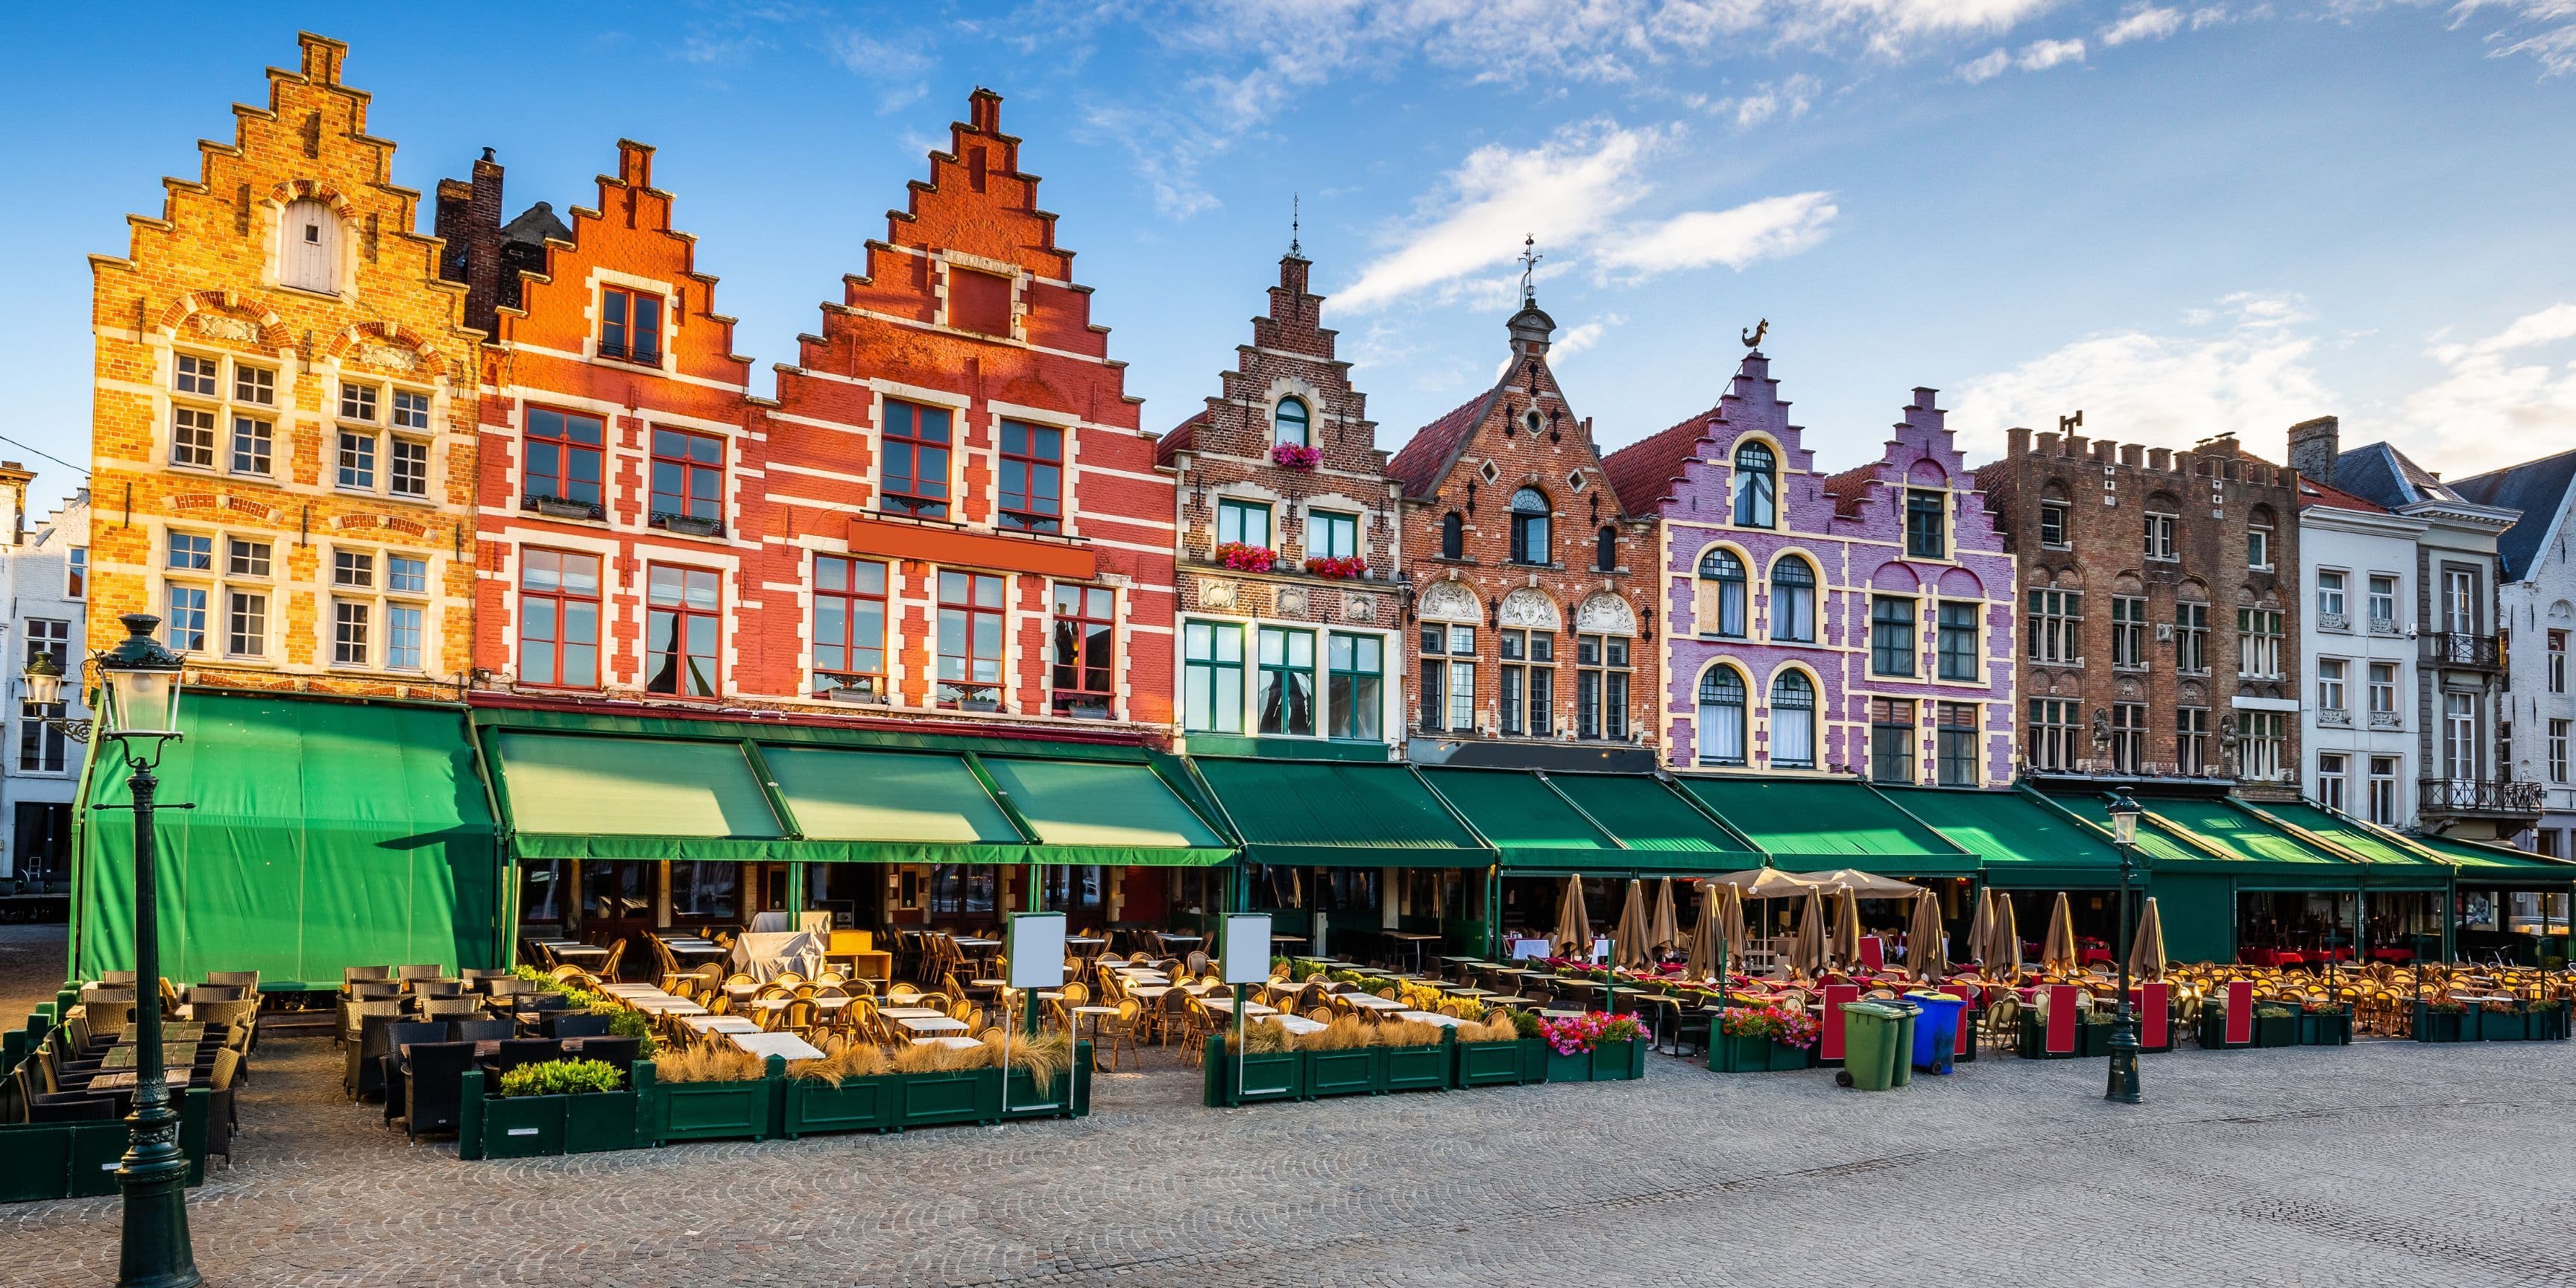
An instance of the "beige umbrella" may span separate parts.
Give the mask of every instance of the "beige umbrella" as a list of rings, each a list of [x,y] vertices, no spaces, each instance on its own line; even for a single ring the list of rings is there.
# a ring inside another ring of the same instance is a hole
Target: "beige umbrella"
[[[1829,945],[1829,957],[1837,968],[1848,971],[1859,965],[1861,932],[1857,903],[1859,896],[1851,890],[1845,889],[1836,893],[1832,909]]]
[[[2018,931],[2015,907],[2006,891],[1992,891],[1994,916],[1990,931],[1990,955],[1986,961],[1989,974],[1999,979],[2011,979],[2023,971],[2022,944]]]
[[[2138,981],[2149,982],[2160,980],[2168,965],[2160,918],[2155,898],[2151,896],[2145,899],[2133,942],[2129,950],[2129,963],[2132,976]]]
[[[1839,869],[1828,871],[1794,874],[1795,879],[1830,892],[1848,892],[1860,898],[1907,898],[1920,892],[1925,888],[1914,884],[1853,869]]]
[[[1994,921],[1993,901],[2001,893],[1990,889],[1979,892],[1965,947],[1968,960],[1984,965],[1991,965],[1995,958],[1992,948]]]
[[[1621,913],[1612,935],[1612,961],[1615,966],[1635,969],[1645,966],[1650,955],[1647,937],[1649,927],[1641,880],[1631,879],[1627,884]]]
[[[2047,972],[2072,974],[2079,969],[2071,919],[2070,906],[2067,894],[2061,890],[2054,901],[2042,951],[2042,969]]]
[[[1815,887],[1803,877],[1773,868],[1764,867],[1725,874],[1711,879],[1734,888],[1746,897],[1758,899],[1796,897]]]
[[[1700,889],[1700,900],[1697,920],[1687,940],[1687,954],[1684,973],[1688,979],[1706,979],[1712,976],[1716,968],[1717,928],[1721,888],[1715,882],[1703,882]]]
[[[1556,951],[1563,954],[1569,951],[1577,958],[1588,961],[1591,956],[1593,937],[1579,876],[1568,876],[1566,889],[1560,904],[1560,913],[1555,932]]]
[[[1936,980],[1947,973],[1948,964],[1944,941],[1944,927],[1937,896],[1927,891],[1917,897],[1907,935],[1907,966],[1917,978],[1928,983]]]
[[[1659,881],[1648,930],[1648,946],[1657,953],[1680,945],[1681,937],[1679,932],[1671,878],[1667,877]]]
[[[1722,964],[1740,964],[1749,942],[1740,894],[1732,887],[1725,887],[1720,891],[1716,946]]]
[[[1826,960],[1825,909],[1821,893],[1810,888],[1806,896],[1802,913],[1792,940],[1790,963],[1792,972],[1812,979],[1823,974]]]

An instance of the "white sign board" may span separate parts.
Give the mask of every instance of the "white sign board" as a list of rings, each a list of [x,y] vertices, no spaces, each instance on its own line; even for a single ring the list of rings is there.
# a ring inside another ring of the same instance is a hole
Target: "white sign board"
[[[1065,984],[1064,957],[1067,931],[1065,917],[1061,912],[1012,913],[1007,924],[1004,950],[1008,963],[1007,982],[1014,989],[1059,989]]]
[[[1224,915],[1220,944],[1223,982],[1229,984],[1262,984],[1270,978],[1272,919],[1267,913],[1230,913]]]

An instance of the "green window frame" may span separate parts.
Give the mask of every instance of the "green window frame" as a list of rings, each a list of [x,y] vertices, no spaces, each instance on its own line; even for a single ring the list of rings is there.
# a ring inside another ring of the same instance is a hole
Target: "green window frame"
[[[1337,740],[1374,741],[1382,739],[1385,641],[1381,636],[1333,632],[1328,639],[1326,707],[1329,737]]]
[[[1243,714],[1243,628],[1237,624],[1187,620],[1183,625],[1184,651],[1183,715],[1185,732],[1241,733]]]
[[[1308,515],[1306,553],[1307,558],[1349,558],[1357,555],[1358,516],[1347,513],[1328,511],[1310,511]]]
[[[1978,620],[1981,604],[1971,601],[1943,601],[1938,606],[1938,674],[1940,679],[1951,681],[1976,681],[1979,677],[1980,630]]]
[[[1872,674],[1909,677],[1916,674],[1916,607],[1913,599],[1900,596],[1873,596],[1871,615]]]
[[[1311,737],[1316,733],[1315,704],[1315,632],[1264,626],[1257,628],[1256,657],[1258,668],[1255,699],[1259,733]]]
[[[1218,503],[1217,526],[1218,544],[1237,543],[1268,549],[1272,546],[1271,507],[1264,503],[1232,498],[1220,498]]]

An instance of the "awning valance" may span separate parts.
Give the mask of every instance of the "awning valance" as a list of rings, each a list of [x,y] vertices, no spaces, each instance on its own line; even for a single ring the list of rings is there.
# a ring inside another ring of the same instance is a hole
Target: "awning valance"
[[[1950,842],[1864,783],[1849,779],[1771,779],[1686,775],[1675,780],[1736,831],[1767,852],[1774,866],[1795,871],[1851,867],[1898,877],[1972,876],[1979,870],[1978,857]]]
[[[2106,834],[2018,791],[1881,788],[1881,794],[1981,861],[1981,878],[1989,885],[2017,889],[2085,889],[2117,886],[2119,879],[2119,853]],[[2138,879],[2143,881],[2150,858],[2139,865]]]
[[[1551,872],[1607,870],[1624,871],[1633,866],[1632,857],[1611,834],[1551,787],[1546,775],[1527,770],[1454,768],[1425,768],[1420,771],[1424,781],[1500,853],[1500,863],[1507,874],[1517,869]]]
[[[1201,757],[1192,762],[1244,844],[1244,857],[1255,863],[1290,866],[1384,867],[1488,867],[1496,854],[1471,834],[1406,764]]]

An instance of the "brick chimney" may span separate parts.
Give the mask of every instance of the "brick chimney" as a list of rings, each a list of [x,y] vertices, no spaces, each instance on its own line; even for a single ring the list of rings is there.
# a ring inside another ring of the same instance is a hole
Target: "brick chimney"
[[[492,148],[485,148],[481,157],[473,163],[470,181],[440,180],[435,193],[434,233],[444,241],[439,270],[442,279],[466,284],[465,324],[491,335],[496,331],[496,315],[504,266],[501,253],[504,168],[496,160]]]
[[[2288,464],[2301,474],[2332,486],[2339,453],[2339,417],[2323,416],[2293,425],[2288,431]]]

